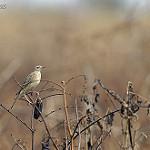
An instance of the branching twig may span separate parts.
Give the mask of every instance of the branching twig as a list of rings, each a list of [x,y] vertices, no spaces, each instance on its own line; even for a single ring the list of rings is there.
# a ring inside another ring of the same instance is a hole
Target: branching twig
[[[83,129],[80,131],[80,135],[81,134],[87,130],[87,129],[95,124],[101,120],[112,114],[114,114],[120,111],[120,109],[116,109],[118,110],[115,110],[107,114],[102,117],[99,118],[95,121],[94,121],[87,126]],[[75,139],[79,136],[79,133],[78,133],[72,138]],[[70,141],[68,144],[70,144],[72,142]]]
[[[64,104],[65,118],[65,123],[67,124],[67,128],[70,138],[72,135],[72,133],[69,121],[69,117],[67,107],[67,103],[66,92],[66,88],[65,81],[62,81],[63,91],[63,98]],[[73,150],[73,141],[72,139],[71,146],[71,150]]]
[[[78,125],[79,120],[78,111],[78,107],[77,98],[75,98],[75,110],[77,123],[79,135],[78,144],[78,150],[80,150],[81,144],[81,138],[80,129],[80,125]],[[74,136],[75,132],[76,129],[75,128],[72,138]]]
[[[122,103],[120,104],[124,103],[124,99],[118,94],[116,92],[105,87],[101,80],[97,80],[98,83],[103,90],[104,88],[104,92],[105,91],[110,95],[116,100],[120,103]]]
[[[32,136],[32,150],[34,150],[34,135],[35,137],[34,133],[35,135],[34,122],[34,108],[32,108],[31,122],[32,134],[31,132]]]
[[[9,110],[4,106],[1,104],[0,103],[0,107],[6,111],[10,114],[16,119],[20,122],[28,129],[32,132],[32,128],[31,128],[23,121],[15,115]]]
[[[37,111],[38,110],[41,117],[42,121],[43,122],[48,135],[52,142],[56,150],[59,150],[57,146],[53,140],[51,136],[50,132],[48,128],[45,120],[42,114],[41,113],[41,112],[37,106],[36,105],[34,106],[35,105],[31,104],[33,108],[36,107]],[[27,97],[25,98],[30,98],[32,101],[31,97]]]
[[[11,133],[11,136],[13,139],[15,143],[12,148],[12,150],[14,150],[14,149],[17,145],[20,149],[24,150],[28,150],[27,149],[23,140],[21,139],[16,139]]]
[[[81,77],[84,77],[85,79],[86,75],[78,75],[76,76],[75,76],[71,78],[66,81],[66,85],[68,85],[71,81]]]

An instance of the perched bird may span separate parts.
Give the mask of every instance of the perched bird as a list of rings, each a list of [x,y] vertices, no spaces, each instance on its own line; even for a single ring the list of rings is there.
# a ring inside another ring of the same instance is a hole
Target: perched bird
[[[17,95],[15,99],[15,100],[19,99],[29,92],[37,87],[41,80],[41,70],[46,67],[44,67],[40,65],[36,66],[35,65],[34,71],[27,76],[24,81],[22,85],[21,84],[21,89],[15,94]],[[14,104],[16,103],[14,101],[14,103],[11,108],[13,108]]]
[[[25,79],[25,80],[22,85],[21,89],[18,91],[16,95],[17,95],[16,98],[17,99],[21,98],[23,95],[36,88],[40,82],[41,78],[41,71],[43,67],[43,66],[38,65],[38,66],[35,67],[33,72],[28,75]]]

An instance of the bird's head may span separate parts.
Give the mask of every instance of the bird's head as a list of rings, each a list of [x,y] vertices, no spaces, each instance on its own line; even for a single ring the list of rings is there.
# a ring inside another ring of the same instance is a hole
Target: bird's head
[[[35,65],[35,70],[38,71],[40,71],[44,68],[46,67],[39,65],[37,65],[36,67]]]

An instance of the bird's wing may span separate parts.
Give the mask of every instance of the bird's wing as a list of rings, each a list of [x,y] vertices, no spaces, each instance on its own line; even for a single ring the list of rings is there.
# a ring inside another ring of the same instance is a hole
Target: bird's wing
[[[27,85],[31,83],[35,73],[33,72],[31,73],[26,77],[24,83],[23,81],[22,87],[26,87]]]
[[[19,95],[19,94],[22,90],[23,89],[27,87],[31,82],[32,84],[33,77],[35,76],[35,72],[33,72],[29,74],[25,79],[21,86],[22,86],[20,90],[15,94],[18,95]]]

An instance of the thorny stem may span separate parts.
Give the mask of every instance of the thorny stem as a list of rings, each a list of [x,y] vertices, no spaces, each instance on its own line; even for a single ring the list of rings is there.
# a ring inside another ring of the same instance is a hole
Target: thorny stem
[[[10,108],[10,109],[14,109],[13,108],[17,101],[17,99],[15,98],[13,103],[11,107]]]
[[[124,149],[128,149],[126,148],[131,147],[132,150],[134,150],[133,140],[132,136],[131,123],[131,122],[133,115],[130,114],[132,113],[130,109],[130,108],[132,104],[133,99],[135,95],[136,94],[131,93],[133,92],[133,87],[132,82],[129,81],[127,87],[127,96],[126,101],[127,107],[125,109],[125,115],[124,113],[125,117],[123,118],[123,122],[125,122],[125,128],[123,128],[123,139],[122,148]],[[129,144],[130,141],[130,146]]]
[[[42,100],[46,99],[50,97],[59,96],[63,96],[65,94],[63,93],[55,93],[57,94],[52,94],[41,98]],[[64,93],[67,95],[71,96],[71,94],[69,93]]]
[[[1,104],[0,103],[0,107],[1,107],[10,114],[16,119],[20,122],[28,129],[32,132],[33,131],[32,128],[31,128],[24,122],[19,118],[16,116],[8,109]]]
[[[78,107],[77,98],[75,98],[75,110],[77,123],[78,124],[79,119],[78,112]],[[78,150],[80,150],[81,144],[81,138],[80,129],[80,125],[77,125],[78,127],[79,136],[78,143]],[[75,130],[76,130],[76,129],[75,128]],[[74,133],[75,133],[75,132],[74,131]]]
[[[50,115],[58,111],[64,110],[64,107],[58,107],[57,109],[53,110],[52,110],[48,113],[45,115],[44,114],[44,118],[46,118]],[[69,109],[74,109],[76,107],[67,107],[68,109],[71,108]],[[40,122],[41,122],[41,121],[40,120]]]
[[[50,80],[43,80],[41,81],[46,81],[47,83],[51,83],[61,88],[62,90],[63,88],[64,87],[60,85],[60,84]]]
[[[66,150],[68,150],[68,142],[67,131],[66,122],[64,120],[63,124],[64,122],[64,126],[65,138],[65,142]]]
[[[14,150],[17,145],[20,149],[24,150],[27,150],[25,146],[24,147],[23,143],[20,142],[23,140],[19,139],[16,139],[11,133],[11,136],[13,139],[15,143],[14,144],[12,148],[12,150]]]
[[[100,140],[99,144],[97,145],[96,150],[98,150],[98,149],[105,139],[106,137],[107,139],[107,137],[111,132],[111,128],[104,137],[104,134],[103,136],[99,138]],[[98,140],[98,139],[97,139],[97,140]]]
[[[44,118],[42,114],[41,113],[41,112],[37,106],[36,105],[34,106],[35,105],[30,103],[33,108],[36,107],[36,108],[40,114],[42,121],[44,124],[46,130],[49,138],[50,138],[52,142],[54,147],[55,147],[56,150],[59,150],[57,146],[53,140],[51,136],[50,132],[48,128]],[[32,101],[33,101],[31,97],[25,97],[28,99],[28,98]],[[28,101],[29,101],[30,100],[28,100]]]
[[[70,141],[73,139],[76,132],[79,127],[79,125],[81,122],[86,116],[84,116],[80,118],[77,123],[74,129],[73,133],[71,137],[71,140]],[[81,137],[79,130],[78,132]]]
[[[98,118],[98,119],[91,123],[83,129],[80,131],[80,135],[81,134],[86,131],[86,130],[92,126],[96,123],[103,119],[112,114],[114,114],[120,111],[120,109],[116,109],[118,110],[115,110],[107,114],[102,117]],[[79,133],[78,133],[73,137],[74,141],[79,135]],[[71,144],[71,140],[68,144],[69,146]]]
[[[51,140],[56,150],[59,150],[57,146],[52,138],[46,123],[41,113],[37,107],[36,105],[36,107],[40,113],[40,115],[43,121],[44,125],[49,137]]]
[[[54,94],[46,96],[41,98],[42,100],[46,99],[50,97],[59,96],[63,96],[65,94],[59,93],[55,94]]]
[[[128,129],[130,142],[132,150],[134,150],[133,140],[132,136],[131,127],[131,119],[129,117],[128,122]]]
[[[132,104],[133,99],[135,95],[136,94],[130,93],[135,91],[133,91],[133,86],[132,82],[128,81],[127,92],[127,99],[129,106]],[[129,138],[131,146],[131,149],[134,150],[133,140],[132,136],[131,125],[132,118],[128,117],[127,123],[128,127]]]
[[[80,77],[84,77],[85,79],[86,75],[78,75],[76,76],[75,76],[66,81],[66,85],[68,85],[71,81]]]
[[[98,83],[103,90],[104,88],[105,93],[106,92],[116,100],[121,104],[124,104],[124,100],[120,95],[116,93],[112,90],[106,88],[102,82],[101,80],[97,80]]]
[[[66,92],[65,81],[62,81],[63,89],[63,96],[64,104],[65,118],[65,123],[67,124],[67,128],[70,138],[72,135],[72,133],[69,121],[69,117],[67,107],[67,103]],[[72,139],[71,146],[71,150],[73,150],[73,141]]]
[[[32,150],[34,150],[34,136],[35,132],[34,127],[34,108],[32,108],[31,122],[32,134]]]
[[[18,82],[14,76],[13,75],[13,79],[22,90],[22,85]],[[14,109],[13,108],[17,101],[17,98],[15,98],[13,103],[11,107],[10,108],[10,109]]]
[[[123,133],[122,133],[123,134],[123,143],[122,143],[122,148],[125,149],[128,147],[128,126],[127,125],[129,125],[127,124],[127,120],[126,119],[123,119],[123,122],[125,122],[125,125],[123,125],[123,128],[122,131]],[[123,124],[124,124],[124,123]]]

